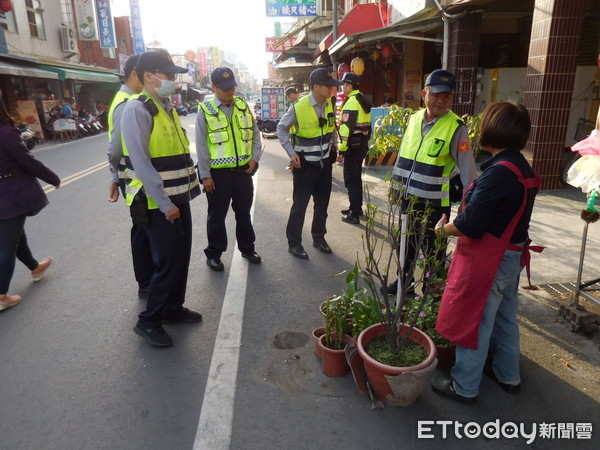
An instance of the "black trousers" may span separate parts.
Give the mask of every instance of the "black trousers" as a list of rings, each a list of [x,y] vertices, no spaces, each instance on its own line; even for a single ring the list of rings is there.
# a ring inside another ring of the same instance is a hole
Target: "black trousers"
[[[208,207],[207,228],[208,246],[204,251],[208,258],[220,258],[222,253],[226,251],[228,242],[225,221],[230,205],[235,213],[236,225],[236,237],[239,250],[243,253],[254,252],[255,236],[250,213],[253,200],[254,189],[252,176],[239,169],[211,169],[211,176],[215,184],[215,190],[211,193],[207,193]]]
[[[146,310],[139,314],[139,318],[142,323],[149,325],[160,324],[163,310],[176,312],[182,308],[185,298],[192,241],[192,221],[189,203],[184,203],[176,206],[180,209],[180,218],[171,223],[159,209],[150,210],[150,223],[143,226],[150,240],[153,262],[155,266],[150,283]]]
[[[143,226],[136,224],[132,221],[132,226],[130,232],[130,238],[133,266],[135,278],[138,284],[139,288],[148,288],[150,283],[151,278],[155,268],[152,258],[150,239]],[[118,181],[124,200],[126,196],[125,192],[125,182],[121,177]]]
[[[362,174],[362,165],[368,150],[365,138],[365,145],[358,149],[349,149],[345,152],[343,169],[344,183],[348,193],[349,201],[349,208],[352,214],[356,216],[360,215],[362,209],[363,201]]]
[[[318,166],[309,164],[305,164],[303,170],[293,169],[293,201],[288,220],[286,230],[286,235],[290,246],[298,245],[302,243],[302,230],[304,223],[306,211],[311,197],[313,198],[314,205],[314,209],[311,233],[314,240],[322,239],[327,232],[326,228],[327,210],[330,198],[332,185],[332,165],[328,160],[322,169]]]

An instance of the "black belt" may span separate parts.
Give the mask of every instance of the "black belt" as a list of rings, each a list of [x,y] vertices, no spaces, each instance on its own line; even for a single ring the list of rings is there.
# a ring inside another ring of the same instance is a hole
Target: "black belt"
[[[210,168],[211,172],[213,170],[226,171],[224,170],[235,172],[242,172],[248,169],[249,165],[247,162],[246,164],[242,166],[230,167]]]

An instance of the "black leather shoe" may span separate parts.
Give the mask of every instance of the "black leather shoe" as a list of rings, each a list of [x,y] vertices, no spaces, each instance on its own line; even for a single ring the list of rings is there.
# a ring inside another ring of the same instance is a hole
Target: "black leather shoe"
[[[172,340],[170,336],[165,332],[164,328],[160,325],[144,325],[139,321],[133,329],[135,333],[142,337],[150,344],[157,347],[167,347],[172,345]]]
[[[340,211],[342,215],[347,215],[352,211],[349,209],[344,209]],[[364,217],[364,213],[362,209],[361,208],[359,215],[359,216]]]
[[[224,270],[224,266],[220,258],[207,258],[206,262],[210,269],[214,271],[222,271]]]
[[[331,248],[330,247],[324,239],[322,239],[313,242],[313,247],[317,248],[320,251],[327,254],[331,254],[332,252]]]
[[[243,252],[241,253],[243,258],[247,259],[250,263],[254,264],[258,264],[261,263],[262,259],[256,252],[252,251],[253,252]]]
[[[163,312],[163,318],[162,320],[164,324],[177,323],[196,323],[202,321],[202,315],[199,313],[191,310],[187,308],[183,307],[180,311],[175,313],[169,312]]]
[[[289,248],[289,252],[294,256],[301,259],[309,259],[308,255],[301,244],[297,244],[299,245],[290,246]]]
[[[431,382],[432,390],[439,395],[449,398],[464,404],[472,406],[477,402],[477,397],[466,397],[459,394],[455,392],[451,378],[445,376],[439,375],[435,375]]]
[[[492,363],[491,361],[486,361],[483,371],[484,374],[490,378],[495,382],[506,392],[512,395],[519,394],[521,389],[521,384],[513,385],[502,382],[497,378],[493,370]]]
[[[352,214],[353,213],[349,213],[344,216],[343,216],[341,220],[344,222],[352,224],[359,224],[360,222],[359,217]]]
[[[138,291],[138,295],[139,299],[143,300],[147,300],[148,298],[149,292],[149,288],[147,287],[139,287]]]
[[[396,295],[397,293],[398,287],[398,283],[397,279],[393,283],[389,285],[384,288],[383,286],[379,289],[382,294],[392,295]],[[415,287],[413,282],[408,288],[406,292],[407,296],[414,296],[415,294]]]

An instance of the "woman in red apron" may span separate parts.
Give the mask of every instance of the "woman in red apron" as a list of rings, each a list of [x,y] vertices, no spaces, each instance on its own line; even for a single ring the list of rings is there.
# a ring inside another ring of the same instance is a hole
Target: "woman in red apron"
[[[436,393],[469,404],[475,404],[489,349],[494,354],[493,364],[485,371],[508,393],[518,393],[520,386],[519,361],[519,331],[517,320],[519,276],[523,266],[528,259],[529,242],[528,229],[534,202],[540,181],[520,151],[525,146],[530,130],[530,118],[524,106],[511,102],[502,102],[489,105],[482,115],[480,147],[492,154],[491,158],[480,166],[484,173],[468,188],[463,198],[462,211],[453,222],[439,225],[438,232],[459,237],[450,268],[436,327],[438,332],[456,344],[456,362],[449,376],[435,376],[432,381],[432,388]]]

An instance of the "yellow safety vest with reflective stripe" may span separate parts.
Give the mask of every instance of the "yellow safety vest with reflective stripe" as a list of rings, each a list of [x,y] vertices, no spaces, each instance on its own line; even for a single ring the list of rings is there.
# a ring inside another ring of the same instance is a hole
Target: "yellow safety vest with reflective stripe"
[[[191,200],[200,194],[199,182],[189,150],[189,142],[181,125],[178,114],[173,110],[171,117],[166,111],[161,104],[148,94],[144,92],[140,94],[131,96],[129,101],[135,101],[140,95],[144,95],[153,101],[159,112],[153,116],[153,125],[148,144],[151,162],[163,181],[163,189],[175,205]],[[143,183],[136,175],[128,162],[128,184],[126,188],[126,197],[127,205],[131,206],[134,197],[143,187]],[[147,195],[148,209],[159,209],[156,201],[151,197]],[[122,138],[123,153],[128,160],[129,152],[125,143]]]
[[[254,133],[253,129],[254,119],[249,110],[247,103],[239,97],[234,97],[231,121],[223,111],[217,107],[213,98],[198,105],[204,113],[207,126],[207,146],[209,151],[210,163],[210,168],[229,168],[243,166],[248,163],[252,156],[252,152]]]
[[[108,138],[110,143],[112,139],[113,123],[113,119],[114,111],[118,105],[126,101],[133,95],[123,91],[118,91],[113,100],[109,109],[107,121],[108,127]],[[118,165],[118,174],[119,178],[124,179],[127,177],[126,172],[125,159],[122,157]]]
[[[331,147],[333,131],[335,127],[335,115],[332,104],[331,99],[326,99],[325,104],[325,119],[320,122],[315,110],[310,101],[310,96],[306,95],[293,104],[297,125],[297,132],[294,136],[294,151],[299,154],[302,154],[307,162],[318,162],[327,158]]]
[[[356,134],[363,135],[369,137],[371,129],[370,116],[371,118],[370,112],[366,113],[355,96],[361,92],[358,90],[353,90],[349,95],[347,100],[343,106],[342,111],[342,121],[340,127],[340,134],[341,142],[338,148],[339,152],[345,152],[348,148],[348,141],[351,135]],[[354,128],[351,130],[345,123],[345,114],[352,111],[356,111],[356,120]]]
[[[450,145],[455,132],[463,123],[461,119],[450,110],[438,119],[434,125],[425,136],[422,136],[422,126],[426,109],[414,112],[410,119],[400,148],[399,155],[392,174],[395,180],[399,180],[405,188],[405,195],[414,195],[422,199],[430,201],[433,206],[449,206],[450,177],[456,163],[450,152]]]

